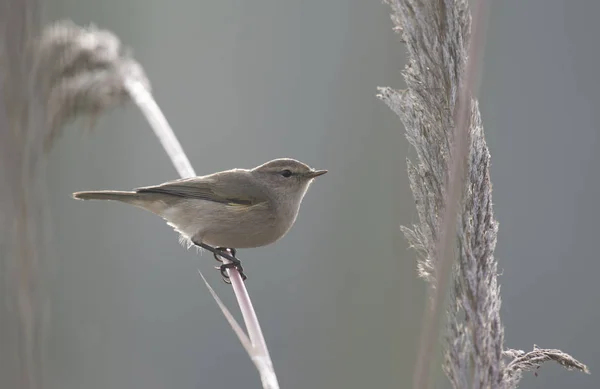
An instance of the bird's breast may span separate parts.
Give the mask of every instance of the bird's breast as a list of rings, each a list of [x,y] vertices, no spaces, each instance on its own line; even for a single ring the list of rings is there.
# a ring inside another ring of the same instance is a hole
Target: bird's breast
[[[278,210],[268,203],[261,203],[253,205],[229,204],[216,203],[200,200],[188,201],[169,208],[164,211],[162,216],[174,229],[189,239],[195,238],[201,240],[205,243],[215,247],[242,248],[251,248],[264,246],[274,243],[286,234],[295,222],[297,212],[284,211]]]

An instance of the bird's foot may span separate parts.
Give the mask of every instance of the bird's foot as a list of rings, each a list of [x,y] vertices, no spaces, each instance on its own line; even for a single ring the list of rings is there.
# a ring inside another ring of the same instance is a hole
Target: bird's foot
[[[239,273],[244,282],[247,278],[243,271],[243,266],[242,268],[241,262],[236,256],[236,249],[230,248],[226,248],[220,247],[214,248],[204,243],[198,241],[192,240],[192,243],[197,246],[205,249],[213,253],[216,260],[223,264],[214,268],[220,270],[222,278],[225,283],[230,284],[230,278],[227,272],[227,269],[236,269]],[[223,261],[220,257],[224,258],[230,261],[229,263],[223,263]]]
[[[223,281],[228,284],[231,284],[230,278],[227,272],[227,269],[234,268],[239,272],[243,280],[246,280],[247,278],[243,272],[243,268],[240,260],[236,256],[237,250],[234,248],[217,247],[215,248],[220,254],[214,253],[212,254],[217,261],[223,264],[214,268],[220,270],[222,277]],[[222,253],[230,254],[235,260],[228,263],[223,263],[223,259],[221,257]]]
[[[229,252],[231,255],[231,256],[235,258],[236,256],[237,250],[234,248],[217,247],[214,249],[220,252],[219,254],[215,253],[213,253],[214,258],[219,262],[224,262],[222,261],[220,253],[226,252],[225,253]]]
[[[231,262],[227,263],[223,263],[223,264],[214,268],[219,269],[222,277],[223,282],[227,284],[231,284],[230,278],[227,272],[227,269],[236,269],[239,273],[244,282],[247,278],[244,272],[243,268],[238,259],[238,263]]]

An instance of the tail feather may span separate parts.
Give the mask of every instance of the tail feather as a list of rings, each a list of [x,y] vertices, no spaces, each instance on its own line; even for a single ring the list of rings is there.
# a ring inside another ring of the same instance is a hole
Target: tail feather
[[[169,206],[166,201],[162,201],[153,194],[145,193],[140,193],[132,191],[119,191],[106,190],[102,191],[91,191],[77,192],[73,193],[73,198],[81,200],[106,200],[117,201],[136,206],[154,213],[162,217],[165,210]]]
[[[139,194],[135,192],[123,191],[114,191],[106,190],[104,191],[91,191],[77,192],[73,193],[73,198],[81,200],[110,200],[119,201],[127,203],[131,203],[139,199]]]

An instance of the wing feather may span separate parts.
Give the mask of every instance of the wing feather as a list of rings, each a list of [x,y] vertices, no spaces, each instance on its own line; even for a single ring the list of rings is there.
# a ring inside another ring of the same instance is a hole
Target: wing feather
[[[250,206],[261,202],[255,191],[251,190],[248,178],[239,172],[229,171],[208,176],[188,178],[172,181],[155,186],[144,187],[136,189],[136,193],[152,193],[168,195],[188,199],[197,199],[231,205],[239,205]],[[237,173],[234,181],[231,180],[231,173]],[[226,184],[231,182],[237,182],[235,186]]]

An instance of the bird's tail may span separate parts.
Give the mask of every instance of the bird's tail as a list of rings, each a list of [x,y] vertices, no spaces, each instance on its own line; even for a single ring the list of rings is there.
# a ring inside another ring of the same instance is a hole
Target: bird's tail
[[[138,193],[129,191],[117,191],[105,190],[103,191],[91,191],[77,192],[73,193],[73,198],[83,200],[110,200],[123,202],[128,203],[133,203],[140,200],[140,196]]]
[[[169,206],[168,202],[162,201],[153,194],[151,193],[140,193],[132,191],[120,191],[104,190],[102,191],[91,191],[77,192],[73,193],[73,198],[83,200],[104,200],[117,201],[133,205],[144,209],[154,213],[162,217],[165,210]]]

